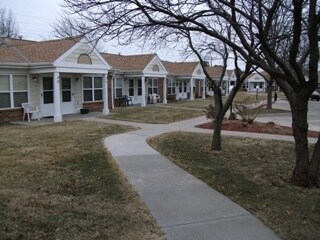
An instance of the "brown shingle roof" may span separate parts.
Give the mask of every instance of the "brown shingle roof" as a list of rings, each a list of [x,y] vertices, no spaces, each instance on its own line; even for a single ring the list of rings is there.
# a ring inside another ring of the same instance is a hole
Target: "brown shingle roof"
[[[149,62],[156,56],[156,54],[152,54],[134,55],[121,55],[105,53],[101,53],[101,54],[106,61],[111,65],[113,69],[118,69],[122,71],[143,71],[146,67]]]
[[[222,66],[214,65],[216,66],[208,67],[206,69],[207,71],[210,76],[211,77],[216,79],[220,78],[221,74],[222,74],[223,66]]]
[[[9,42],[5,45],[0,46],[0,62],[13,63],[51,63],[55,61],[59,57],[74,45],[82,38],[77,37],[75,38],[70,38],[55,40],[45,41],[39,42],[31,41],[16,39],[10,39]]]
[[[163,64],[169,74],[178,75],[190,75],[192,74],[199,63],[200,62],[176,62],[162,61]]]

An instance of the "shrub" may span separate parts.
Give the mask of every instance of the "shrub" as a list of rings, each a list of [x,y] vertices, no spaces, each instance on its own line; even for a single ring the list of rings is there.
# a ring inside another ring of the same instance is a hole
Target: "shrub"
[[[213,121],[214,121],[215,117],[215,110],[212,104],[210,104],[207,108],[206,107],[204,111],[203,111],[207,119],[209,119]]]
[[[252,124],[256,118],[260,113],[261,112],[261,108],[255,103],[250,102],[250,98],[247,97],[240,101],[234,103],[234,110],[237,115],[239,115],[242,120],[243,121],[249,123],[247,124]]]

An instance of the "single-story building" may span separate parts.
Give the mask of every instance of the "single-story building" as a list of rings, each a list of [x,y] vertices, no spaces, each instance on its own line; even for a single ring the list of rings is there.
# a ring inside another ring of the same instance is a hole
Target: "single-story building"
[[[175,62],[161,61],[156,54],[132,55],[123,56],[118,54],[100,53],[89,43],[85,37],[70,38],[37,42],[20,39],[0,38],[0,121],[21,120],[23,115],[21,104],[27,101],[40,107],[40,117],[53,117],[54,122],[61,122],[63,114],[79,113],[82,108],[100,111],[106,116],[112,108],[120,104],[119,100],[125,95],[129,96],[134,104],[139,104],[144,108],[148,102],[153,102],[150,98],[156,96],[156,100],[165,104],[169,101],[188,98],[192,100],[196,97],[205,97],[207,88],[205,82],[205,76],[199,62]]]
[[[111,67],[84,37],[80,37],[38,42],[19,39],[12,39],[2,38],[0,49],[0,121],[21,120],[23,112],[21,105],[24,102],[30,102],[40,107],[40,113],[41,117],[53,117],[55,122],[62,121],[62,114],[77,113],[83,108],[102,110],[103,114],[108,114],[110,106],[108,96],[108,75]]]

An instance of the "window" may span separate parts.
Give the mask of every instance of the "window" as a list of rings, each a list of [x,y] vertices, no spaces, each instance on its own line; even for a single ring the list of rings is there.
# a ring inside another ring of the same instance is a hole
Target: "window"
[[[157,94],[158,92],[158,79],[148,79],[148,94]]]
[[[168,94],[171,95],[175,94],[175,80],[173,79],[168,79]]]
[[[85,102],[96,101],[100,101],[104,98],[103,97],[102,91],[103,93],[102,77],[90,76],[87,76],[83,77],[83,101]]]
[[[152,71],[157,72],[161,71],[160,70],[159,66],[155,64],[152,69]]]
[[[134,79],[129,79],[129,96],[134,96]]]
[[[123,80],[120,78],[116,78],[115,81],[115,98],[118,99],[118,98],[122,98],[122,94]]]
[[[43,77],[43,100],[44,104],[49,104],[54,103],[54,97],[53,82],[53,78],[51,77]]]
[[[187,92],[187,83],[188,82],[184,81],[184,92]]]
[[[141,96],[142,94],[142,80],[140,79],[138,79],[138,96]]]
[[[28,85],[27,76],[25,75],[0,75],[0,108],[10,108],[21,107],[22,102],[28,102]]]

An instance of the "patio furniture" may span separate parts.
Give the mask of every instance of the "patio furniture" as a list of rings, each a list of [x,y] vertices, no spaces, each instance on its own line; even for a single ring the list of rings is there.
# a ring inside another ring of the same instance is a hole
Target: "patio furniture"
[[[25,118],[25,115],[29,116],[28,117],[28,122],[30,122],[30,115],[32,115],[32,117],[35,113],[37,116],[38,121],[40,121],[40,115],[38,106],[34,106],[33,104],[29,103],[22,103],[22,107],[24,111],[23,116],[23,122]]]
[[[119,106],[123,105],[124,106],[128,106],[134,104],[132,102],[132,98],[126,95],[125,95],[120,99],[119,100]],[[131,101],[131,104],[130,103]]]

